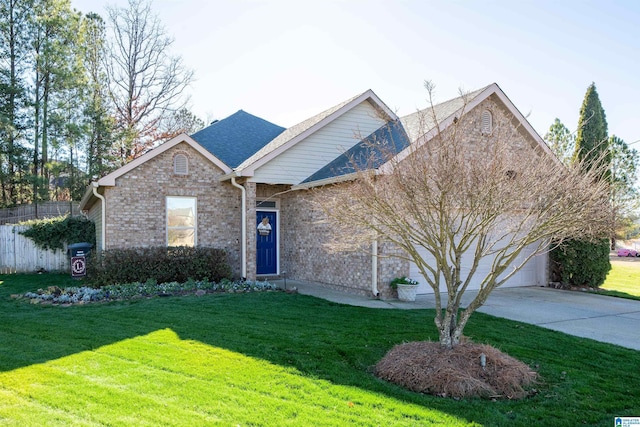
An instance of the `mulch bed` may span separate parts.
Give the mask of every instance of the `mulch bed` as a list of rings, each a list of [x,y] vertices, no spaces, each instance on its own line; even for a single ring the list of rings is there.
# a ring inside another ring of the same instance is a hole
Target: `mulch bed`
[[[454,398],[520,399],[534,393],[537,374],[526,364],[488,345],[464,342],[451,349],[442,348],[438,342],[421,341],[402,344],[391,349],[375,367],[375,374],[380,378],[416,392]],[[485,366],[481,366],[481,360],[486,360]]]

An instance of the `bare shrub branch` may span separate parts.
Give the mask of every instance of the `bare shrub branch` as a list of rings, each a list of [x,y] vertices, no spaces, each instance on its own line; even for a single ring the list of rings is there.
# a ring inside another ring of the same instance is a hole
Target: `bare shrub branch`
[[[317,208],[322,210],[333,234],[327,249],[334,251],[365,251],[377,237],[392,242],[403,250],[397,255],[414,263],[435,293],[437,314],[435,321],[440,331],[441,345],[451,347],[458,343],[469,316],[485,302],[491,291],[504,283],[524,266],[530,259],[569,238],[595,239],[607,236],[611,227],[608,184],[600,179],[602,172],[598,169],[585,170],[579,163],[566,167],[522,130],[507,109],[494,108],[492,132],[484,135],[479,132],[478,115],[466,111],[469,99],[463,94],[459,117],[441,117],[435,105],[404,120],[403,124],[411,141],[410,147],[398,153],[389,148],[402,145],[368,141],[369,158],[383,155],[386,160],[381,168],[354,158],[351,165],[357,170],[352,181],[335,185],[329,190],[317,188]],[[479,280],[481,290],[471,304],[459,313],[461,298],[473,280]],[[483,277],[476,277],[479,265],[487,258],[493,268]],[[447,304],[442,305],[441,291],[447,292]],[[432,94],[433,87],[427,84],[428,94]]]

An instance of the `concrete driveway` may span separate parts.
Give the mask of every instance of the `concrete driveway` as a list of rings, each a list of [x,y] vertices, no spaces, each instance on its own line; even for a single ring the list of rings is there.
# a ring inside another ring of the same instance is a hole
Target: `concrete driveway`
[[[581,337],[588,338],[633,349],[640,350],[640,301],[597,295],[584,292],[566,291],[543,287],[521,287],[517,288],[500,288],[493,291],[486,303],[477,311],[500,317],[527,323]],[[384,301],[344,293],[305,283],[288,281],[288,288],[296,287],[299,293],[311,295],[339,303],[376,308],[421,309],[435,307],[433,295],[418,295],[416,302]],[[470,290],[463,298],[463,304],[468,303],[476,294]]]
[[[559,290],[542,287],[525,287],[497,289],[492,293],[484,306],[479,311],[496,316],[531,324],[577,336],[614,344],[640,351],[640,301],[636,301],[581,292]]]

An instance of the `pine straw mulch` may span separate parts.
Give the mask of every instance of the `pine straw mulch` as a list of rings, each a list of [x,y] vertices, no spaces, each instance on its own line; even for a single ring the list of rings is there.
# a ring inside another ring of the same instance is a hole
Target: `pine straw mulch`
[[[464,342],[451,349],[443,349],[438,342],[421,341],[407,343],[395,346],[375,365],[374,372],[379,378],[399,385],[412,391],[444,397],[451,397],[456,399],[478,397],[489,399],[522,399],[536,392],[532,387],[536,382],[537,374],[526,364],[488,345]],[[480,366],[481,354],[486,356],[486,367]]]

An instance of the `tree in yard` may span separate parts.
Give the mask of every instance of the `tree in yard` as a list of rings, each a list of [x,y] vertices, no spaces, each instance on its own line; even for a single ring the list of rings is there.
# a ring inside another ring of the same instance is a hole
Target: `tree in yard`
[[[86,160],[89,177],[102,176],[114,168],[114,159],[110,157],[114,142],[115,124],[115,119],[110,113],[110,105],[109,101],[105,63],[107,53],[106,48],[106,28],[103,19],[95,13],[90,13],[83,18],[83,41],[82,45],[83,61],[87,78],[83,125],[86,136]]]
[[[33,127],[33,201],[49,200],[50,152],[59,150],[64,145],[76,145],[78,137],[76,133],[72,141],[66,128],[75,122],[80,112],[78,107],[84,71],[78,60],[78,39],[81,15],[71,8],[70,0],[35,0],[31,28],[32,33],[31,42],[32,54],[34,58],[32,75]]]
[[[368,251],[374,241],[395,245],[400,250],[384,252],[414,263],[435,294],[436,314],[435,319],[441,347],[454,348],[461,342],[463,331],[471,315],[484,304],[491,292],[515,274],[533,257],[570,238],[592,239],[608,235],[610,224],[608,184],[596,178],[603,172],[597,168],[585,169],[580,161],[565,167],[537,140],[513,125],[513,116],[499,105],[501,101],[484,100],[492,113],[492,131],[478,133],[480,107],[466,111],[470,97],[464,94],[457,100],[461,106],[454,114],[432,103],[433,85],[426,83],[431,107],[402,120],[410,142],[407,148],[395,151],[398,142],[372,141],[367,155],[352,159],[350,166],[355,172],[351,181],[316,190],[316,208],[321,210],[331,236],[328,248],[334,251]],[[460,301],[473,280],[481,285],[477,295],[467,307],[462,308]],[[477,269],[483,260],[490,260],[491,269],[481,275]]]
[[[182,133],[190,135],[204,128],[205,124],[203,120],[196,116],[189,110],[184,108],[170,115],[162,122],[160,127],[162,131],[161,139],[166,140],[170,139]]]
[[[27,172],[25,166],[26,149],[24,143],[27,124],[25,110],[29,102],[27,95],[27,86],[24,76],[24,71],[28,68],[29,18],[33,5],[32,0],[0,0],[0,188],[0,206],[14,205],[25,199],[23,178]]]
[[[193,72],[185,68],[180,57],[170,55],[169,50],[173,42],[157,17],[152,13],[150,4],[144,0],[130,0],[128,9],[115,7],[109,9],[109,20],[113,34],[108,47],[107,72],[111,99],[115,107],[116,117],[120,140],[117,155],[122,164],[141,155],[158,141],[160,132],[159,127],[163,119],[185,107],[186,100],[182,93],[192,80]]]
[[[544,139],[557,157],[564,165],[568,165],[573,161],[575,150],[575,136],[557,117],[554,122],[550,127],[548,132],[545,134]]]
[[[610,170],[611,190],[611,196],[614,213],[616,237],[625,239],[626,235],[626,231],[634,227],[634,222],[637,217],[636,211],[640,208],[638,189],[636,186],[639,157],[637,150],[631,148],[621,139],[614,135],[609,138],[609,148],[611,152],[611,166]]]
[[[579,239],[569,240],[554,250],[551,254],[554,274],[567,286],[588,286],[596,288],[603,283],[610,268],[609,255],[609,249],[613,242],[613,229],[611,234],[605,238],[595,241],[586,242]],[[600,172],[598,179],[608,185],[611,181],[611,151],[609,147],[609,142],[606,117],[594,83],[588,87],[580,111],[574,158],[577,163],[586,170],[595,170]]]
[[[608,132],[605,112],[601,104],[594,82],[588,88],[580,110],[577,136],[575,144],[575,157],[584,163],[586,167],[598,167],[597,161],[608,161],[610,158],[608,143]]]

